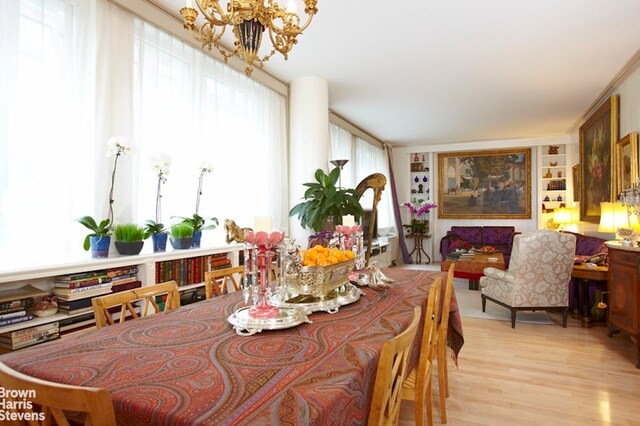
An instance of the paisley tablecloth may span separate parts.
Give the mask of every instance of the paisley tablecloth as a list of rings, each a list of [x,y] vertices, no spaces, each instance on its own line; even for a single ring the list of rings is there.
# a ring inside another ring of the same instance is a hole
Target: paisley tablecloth
[[[312,323],[285,330],[267,331],[248,337],[238,336],[225,319],[243,303],[239,292],[185,306],[177,310],[111,326],[83,335],[66,338],[2,356],[0,360],[23,373],[50,381],[105,388],[111,392],[118,423],[127,425],[150,424],[182,425],[291,424],[366,424],[379,353],[384,341],[402,331],[410,322],[413,305],[420,304],[424,307],[428,288],[439,273],[411,270],[389,269],[384,272],[397,280],[392,289],[381,293],[365,288],[366,295],[354,304],[342,307],[337,314],[315,313],[310,316]],[[455,355],[462,345],[462,331],[456,303],[452,303],[450,342]]]

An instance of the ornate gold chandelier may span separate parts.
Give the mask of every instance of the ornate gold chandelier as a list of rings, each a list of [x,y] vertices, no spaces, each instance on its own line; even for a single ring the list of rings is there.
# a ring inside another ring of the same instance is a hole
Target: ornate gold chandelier
[[[249,77],[253,70],[254,61],[261,69],[266,61],[277,51],[281,53],[286,60],[290,51],[297,42],[297,36],[303,32],[308,26],[317,12],[317,0],[304,0],[307,21],[301,26],[301,20],[294,10],[283,8],[274,0],[187,0],[187,6],[179,10],[184,22],[184,27],[192,33],[196,39],[202,43],[202,47],[211,50],[212,46],[219,50],[226,62],[229,57],[236,55],[244,59],[247,65],[245,72]],[[227,25],[233,27],[235,49],[231,52],[222,49],[219,43]],[[258,56],[262,38],[262,34],[267,27],[273,48],[270,53],[262,57]],[[199,12],[191,5],[194,1],[204,16],[207,22],[198,28],[196,21]]]

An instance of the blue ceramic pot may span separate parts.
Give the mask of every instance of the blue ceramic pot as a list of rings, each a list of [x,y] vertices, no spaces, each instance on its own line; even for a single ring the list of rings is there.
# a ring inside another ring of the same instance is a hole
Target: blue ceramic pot
[[[167,243],[168,233],[166,232],[162,232],[164,233],[158,233],[152,234],[153,250],[155,252],[165,252]]]
[[[199,248],[200,246],[202,232],[201,230],[199,231],[194,231],[193,234],[193,239],[191,247],[194,248]]]
[[[109,255],[110,240],[110,236],[90,236],[90,242],[91,254],[93,258],[107,258]]]

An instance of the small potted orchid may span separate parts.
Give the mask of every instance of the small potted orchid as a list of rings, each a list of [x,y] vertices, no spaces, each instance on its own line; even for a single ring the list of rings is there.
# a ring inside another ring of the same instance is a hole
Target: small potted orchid
[[[108,257],[113,223],[113,211],[115,178],[117,169],[118,160],[121,155],[131,153],[133,150],[126,137],[119,135],[111,138],[108,142],[108,150],[107,155],[114,155],[114,162],[111,177],[111,184],[109,194],[109,202],[108,217],[98,222],[90,216],[84,216],[76,220],[92,232],[85,237],[83,245],[85,250],[91,249],[92,257],[97,258],[103,258]]]
[[[217,217],[205,218],[199,215],[199,207],[202,194],[202,189],[204,176],[212,172],[211,166],[207,163],[201,163],[198,169],[199,177],[199,181],[196,201],[195,212],[191,217],[174,216],[177,218],[182,219],[182,223],[190,225],[193,231],[193,236],[192,247],[196,248],[200,247],[201,237],[203,230],[212,229],[216,228],[219,223]],[[210,223],[206,224],[208,220]]]
[[[423,200],[419,200],[416,204],[409,202],[404,203],[403,206],[407,208],[410,211],[412,219],[411,220],[411,224],[403,225],[408,231],[414,234],[423,234],[428,232],[428,223],[423,217],[429,213],[436,205],[432,203],[424,203]]]
[[[146,220],[144,225],[146,236],[152,236],[153,248],[153,252],[165,252],[166,248],[168,233],[164,225],[161,221],[162,214],[161,209],[162,193],[161,195],[162,184],[166,182],[170,167],[170,159],[166,154],[158,153],[152,159],[152,168],[156,174],[158,179],[157,184],[155,220]]]

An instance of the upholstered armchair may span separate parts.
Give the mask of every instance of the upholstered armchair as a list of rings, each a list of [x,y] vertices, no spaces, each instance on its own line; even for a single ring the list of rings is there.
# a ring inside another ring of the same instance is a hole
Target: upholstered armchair
[[[511,310],[512,327],[515,328],[516,314],[518,310],[530,310],[562,311],[564,328],[567,323],[568,301],[568,286],[573,265],[576,245],[576,239],[574,235],[547,230],[539,230],[515,236],[509,269],[504,271],[493,268],[486,268],[479,282],[482,294],[482,310],[485,311],[487,299]]]

